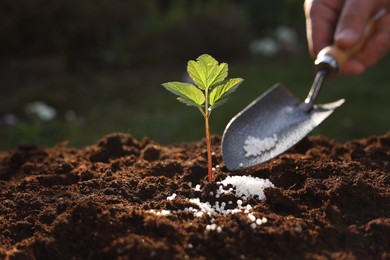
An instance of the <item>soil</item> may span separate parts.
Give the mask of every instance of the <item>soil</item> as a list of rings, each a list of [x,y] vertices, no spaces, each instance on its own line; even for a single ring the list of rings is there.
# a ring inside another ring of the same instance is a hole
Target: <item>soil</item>
[[[390,259],[390,133],[347,142],[342,144],[321,136],[313,136],[305,139],[284,154],[268,162],[250,169],[230,173],[224,166],[220,150],[220,137],[213,136],[215,179],[220,181],[229,175],[247,175],[269,179],[276,187],[264,189],[266,198],[262,201],[253,196],[243,201],[243,205],[252,204],[251,214],[257,218],[269,220],[255,227],[246,213],[226,214],[205,214],[199,217],[186,210],[190,207],[197,208],[188,198],[196,198],[213,203],[217,200],[214,192],[219,186],[208,183],[205,144],[204,140],[170,146],[163,146],[150,139],[138,140],[129,135],[117,133],[104,137],[95,145],[81,149],[69,148],[65,142],[54,147],[22,146],[14,151],[0,152],[0,259],[229,259]],[[225,202],[237,199],[224,194],[219,200]],[[170,210],[171,214],[157,214],[163,210]],[[173,199],[166,199],[174,193],[178,195]],[[219,229],[209,228],[213,224],[218,225]],[[194,187],[200,183],[200,190]]]

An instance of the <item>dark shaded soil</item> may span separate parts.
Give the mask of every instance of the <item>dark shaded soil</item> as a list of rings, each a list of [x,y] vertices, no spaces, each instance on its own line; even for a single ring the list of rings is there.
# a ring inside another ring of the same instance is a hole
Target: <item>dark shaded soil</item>
[[[214,191],[218,186],[208,184],[205,155],[205,142],[198,142],[166,147],[149,140],[138,141],[126,134],[114,134],[104,137],[98,144],[81,150],[70,148],[63,144],[50,148],[23,146],[14,151],[0,153],[0,259],[111,259],[118,258],[141,259],[295,259],[390,259],[390,133],[384,135],[340,144],[322,137],[311,137],[304,140],[282,156],[249,170],[234,173],[227,171],[221,159],[219,137],[213,137],[215,170],[215,179],[220,180],[228,175],[249,175],[262,178],[269,178],[276,186],[265,190],[266,199],[261,201],[251,198],[243,202],[253,205],[252,215],[268,218],[268,222],[251,229],[249,217],[243,213],[226,215],[218,214],[196,217],[191,213],[181,211],[167,215],[157,215],[149,210],[182,210],[191,206],[197,208],[187,199],[197,197],[204,201],[216,201],[209,191]],[[213,222],[222,228],[219,232],[205,228]],[[178,194],[174,200],[166,200],[174,193]],[[201,191],[193,189],[197,183],[201,185]]]

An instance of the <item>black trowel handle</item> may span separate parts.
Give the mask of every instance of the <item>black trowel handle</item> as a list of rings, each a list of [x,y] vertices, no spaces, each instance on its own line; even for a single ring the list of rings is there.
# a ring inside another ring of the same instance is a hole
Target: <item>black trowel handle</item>
[[[336,74],[342,71],[348,61],[356,55],[359,54],[364,47],[368,39],[375,31],[376,23],[385,13],[385,9],[382,9],[370,20],[366,27],[363,35],[359,41],[354,47],[350,49],[344,50],[340,48],[335,45],[328,46],[321,50],[317,56],[315,61],[316,71],[326,69],[329,74]]]

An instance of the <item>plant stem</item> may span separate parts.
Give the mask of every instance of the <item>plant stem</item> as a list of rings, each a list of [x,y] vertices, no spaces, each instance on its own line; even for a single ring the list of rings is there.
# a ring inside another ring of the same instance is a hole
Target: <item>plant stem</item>
[[[205,91],[205,105],[204,109],[205,125],[207,149],[208,172],[208,174],[209,182],[212,183],[213,182],[212,163],[211,144],[210,130],[209,123],[209,119],[211,112],[211,111],[209,108],[209,95],[208,88],[206,88]]]
[[[205,122],[206,136],[207,150],[208,168],[208,174],[209,182],[211,183],[213,182],[212,163],[211,143],[210,129],[209,126],[209,116],[210,114],[207,109],[206,111]]]

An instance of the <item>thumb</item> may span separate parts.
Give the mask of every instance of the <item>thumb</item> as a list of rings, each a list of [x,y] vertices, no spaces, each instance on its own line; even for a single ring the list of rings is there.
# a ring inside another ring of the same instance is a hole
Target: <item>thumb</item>
[[[367,1],[349,0],[345,2],[336,28],[335,35],[335,41],[336,45],[343,49],[352,48],[359,40],[362,36],[366,26],[376,6],[376,1],[371,0]]]

